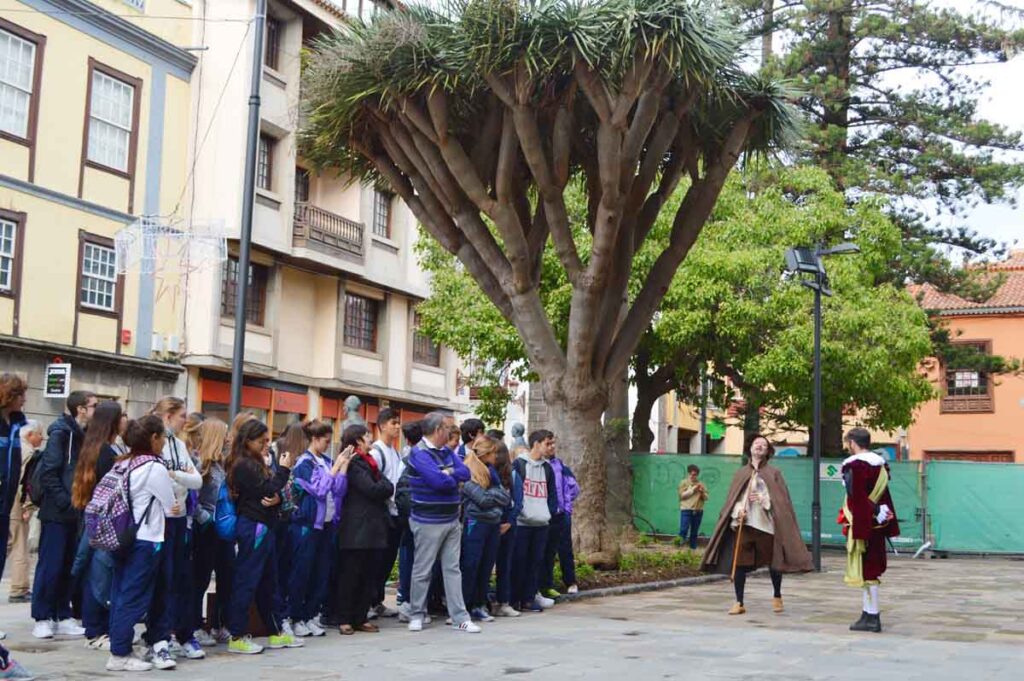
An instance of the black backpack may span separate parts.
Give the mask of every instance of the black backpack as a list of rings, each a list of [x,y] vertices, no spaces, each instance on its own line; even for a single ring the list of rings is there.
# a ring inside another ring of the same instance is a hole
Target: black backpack
[[[34,505],[38,507],[42,503],[43,491],[41,480],[41,466],[40,464],[44,449],[37,449],[28,460],[23,465],[23,471],[21,497],[22,505],[28,499]]]

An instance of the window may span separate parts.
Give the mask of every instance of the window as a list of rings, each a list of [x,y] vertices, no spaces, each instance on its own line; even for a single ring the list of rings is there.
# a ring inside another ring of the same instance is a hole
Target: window
[[[269,191],[272,191],[273,154],[276,141],[271,137],[262,133],[259,138],[257,165],[257,174],[256,183],[259,188]]]
[[[108,168],[127,173],[129,168],[130,150],[132,142],[134,101],[135,89],[132,85],[112,77],[101,71],[94,70],[92,76],[92,85],[89,111],[88,160]]]
[[[28,138],[33,88],[36,66],[36,44],[8,30],[0,29],[0,131],[22,139]]]
[[[346,292],[345,305],[344,344],[349,347],[375,352],[377,348],[377,330],[379,301]]]
[[[145,0],[123,0],[123,2],[129,6],[141,11],[145,11]]]
[[[374,188],[373,217],[372,228],[374,234],[385,238],[390,238],[390,226],[392,194],[378,188]]]
[[[14,284],[15,249],[18,223],[4,219],[0,219],[0,291],[11,292]]]
[[[952,367],[945,367],[945,394],[941,399],[940,411],[944,413],[956,413],[993,412],[992,383],[988,372],[981,368],[973,367]],[[965,346],[983,354],[990,354],[991,350],[989,341],[957,344]]]
[[[283,27],[283,22],[279,19],[270,16],[266,16],[266,37],[264,49],[264,65],[274,70],[278,70],[278,60],[280,49],[280,43]]]
[[[250,262],[245,314],[246,322],[253,325],[262,326],[265,320],[265,314],[267,287],[269,279],[269,267]],[[222,299],[221,314],[225,317],[233,317],[238,294],[239,264],[237,257],[230,257],[226,263],[223,271],[222,288]]]
[[[295,201],[301,203],[305,203],[309,201],[310,183],[310,174],[308,170],[300,167],[296,167],[295,174]]]
[[[421,319],[419,314],[415,314],[414,319],[413,344],[413,362],[436,367],[440,367],[440,347],[427,335],[420,333],[419,329]]]
[[[116,250],[87,241],[83,244],[82,255],[80,302],[83,307],[108,311],[116,311],[116,301],[115,297],[117,280],[116,257]]]

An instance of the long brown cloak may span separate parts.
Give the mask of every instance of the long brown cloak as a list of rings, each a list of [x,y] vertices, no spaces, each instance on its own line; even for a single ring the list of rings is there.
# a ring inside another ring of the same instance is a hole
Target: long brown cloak
[[[788,488],[780,470],[766,463],[759,469],[758,474],[766,483],[771,501],[771,514],[775,527],[772,569],[784,573],[808,572],[812,570],[812,560],[800,533]],[[707,546],[701,566],[703,572],[731,573],[736,532],[731,528],[731,511],[747,488],[754,468],[745,464],[736,471],[714,532]]]

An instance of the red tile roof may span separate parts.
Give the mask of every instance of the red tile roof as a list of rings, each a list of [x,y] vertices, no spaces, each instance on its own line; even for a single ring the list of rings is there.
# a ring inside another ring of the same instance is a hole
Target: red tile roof
[[[989,271],[1001,273],[1004,277],[1004,282],[992,297],[983,302],[973,302],[952,294],[940,292],[930,285],[917,285],[909,287],[911,294],[921,298],[921,306],[928,310],[936,310],[946,314],[953,314],[957,311],[961,311],[965,314],[977,313],[996,309],[1019,308],[1024,312],[1024,249],[1019,249],[1011,251],[1006,260],[988,266]]]

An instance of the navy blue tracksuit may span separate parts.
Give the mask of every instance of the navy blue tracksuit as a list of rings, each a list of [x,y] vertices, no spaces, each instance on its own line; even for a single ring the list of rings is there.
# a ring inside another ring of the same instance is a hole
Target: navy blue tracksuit
[[[276,532],[264,525],[239,514],[236,525],[237,539],[237,552],[234,568],[235,579],[233,583],[228,625],[232,636],[237,638],[245,635],[248,629],[249,607],[254,600],[258,611],[269,633],[276,636],[280,631],[280,624],[276,619],[274,611],[274,601],[278,583],[277,569]]]
[[[72,617],[71,601],[72,597],[72,585],[71,572],[78,545],[76,522],[43,521],[39,543],[38,558],[33,585],[33,592],[31,614],[35,621],[51,620],[58,621]]]
[[[549,530],[549,526],[535,526],[519,525],[517,528],[513,554],[513,587],[512,594],[513,602],[524,604],[532,603],[535,599],[538,589],[538,581],[543,565],[544,554]]]
[[[110,631],[111,655],[122,656],[131,655],[135,624],[150,611],[162,563],[162,544],[136,539],[125,559],[115,561],[113,581],[111,590]],[[166,639],[166,633],[154,632],[158,637],[153,642]],[[147,643],[150,638],[147,624]]]
[[[324,528],[319,530],[307,525],[292,523],[289,528],[292,551],[289,590],[289,606],[292,618],[296,622],[305,622],[316,616],[327,599],[329,580],[336,551],[335,544],[335,527],[333,523],[326,524]]]
[[[234,543],[221,539],[218,535],[213,521],[193,527],[194,569],[194,597],[191,607],[192,629],[200,629],[203,621],[203,606],[206,592],[211,580],[211,575],[215,570],[217,591],[216,610],[208,624],[211,628],[226,628],[230,603],[235,555]]]

